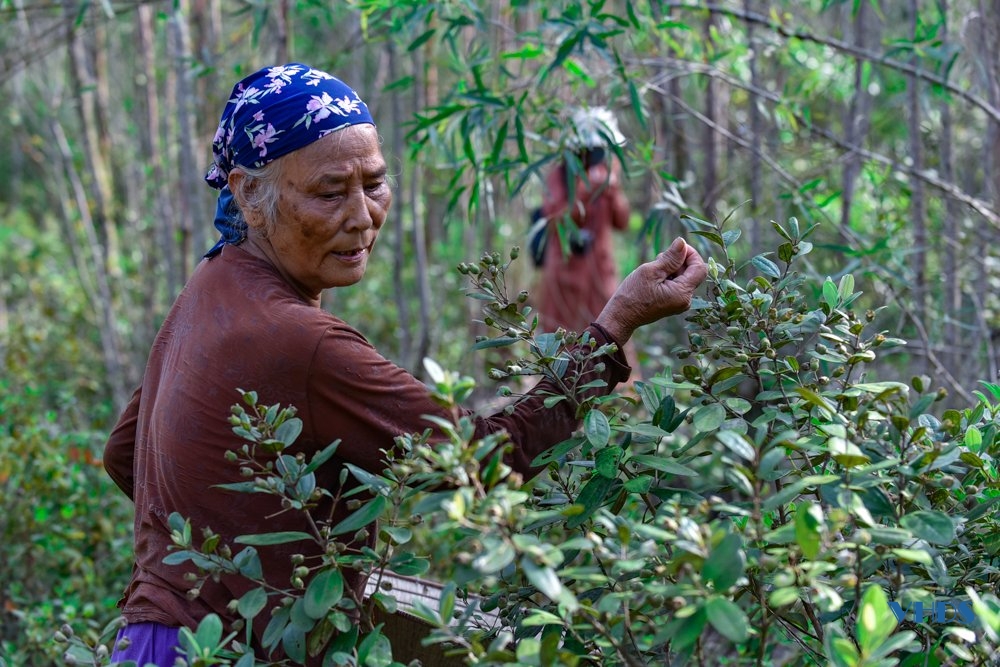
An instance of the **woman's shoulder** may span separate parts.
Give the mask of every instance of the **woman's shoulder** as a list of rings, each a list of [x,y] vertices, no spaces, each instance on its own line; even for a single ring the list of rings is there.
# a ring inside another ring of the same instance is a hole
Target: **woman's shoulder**
[[[353,327],[329,312],[305,300],[281,275],[271,264],[239,248],[227,246],[222,254],[202,262],[188,286],[200,295],[195,299],[214,311],[216,316],[228,313],[227,319],[234,323],[238,319],[240,329],[260,328],[272,335],[287,336],[288,345],[302,342],[302,337],[321,337],[330,328],[348,333],[354,332]]]

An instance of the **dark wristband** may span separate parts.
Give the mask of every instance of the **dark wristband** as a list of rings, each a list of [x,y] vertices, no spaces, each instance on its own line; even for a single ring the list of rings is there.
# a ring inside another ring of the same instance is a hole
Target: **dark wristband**
[[[605,339],[609,343],[613,343],[621,349],[621,346],[609,333],[603,326],[593,321],[590,326],[598,331]]]

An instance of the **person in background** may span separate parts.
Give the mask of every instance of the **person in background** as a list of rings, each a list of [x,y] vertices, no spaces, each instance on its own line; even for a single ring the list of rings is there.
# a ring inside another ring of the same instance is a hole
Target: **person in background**
[[[628,229],[630,206],[621,184],[622,168],[617,156],[609,149],[611,144],[623,145],[625,141],[614,116],[605,107],[575,109],[572,119],[573,134],[570,144],[575,159],[572,167],[564,160],[547,174],[545,194],[540,212],[547,225],[537,302],[540,329],[551,332],[560,328],[581,333],[601,312],[618,286],[620,277],[615,257],[613,232]],[[638,371],[638,358],[633,344],[626,342],[624,350],[627,362]]]
[[[126,623],[118,636],[130,645],[116,648],[112,659],[172,666],[180,627],[195,628],[203,617],[215,612],[228,627],[238,619],[229,606],[254,584],[236,575],[207,580],[196,597],[188,598],[190,565],[164,565],[171,541],[167,520],[174,511],[189,519],[196,534],[209,527],[228,545],[241,534],[310,530],[307,516],[281,510],[278,499],[266,494],[238,494],[218,485],[242,481],[239,471],[224,455],[241,444],[227,419],[241,389],[257,391],[261,403],[295,407],[304,427],[294,446],[307,457],[339,439],[336,456],[316,471],[318,484],[335,491],[347,462],[377,474],[384,469],[382,450],[394,449],[396,436],[429,428],[428,414],[447,420],[453,416],[433,401],[427,386],[383,356],[356,328],[320,307],[321,292],[361,281],[393,200],[379,133],[367,107],[354,90],[332,75],[299,62],[260,69],[237,83],[225,105],[213,144],[214,163],[205,178],[209,185],[221,191],[216,222],[223,236],[195,269],[155,337],[143,378],[106,442],[103,462],[110,477],[135,504],[133,572],[119,606]],[[637,327],[686,311],[707,270],[694,248],[677,238],[668,250],[628,276],[602,311],[584,328],[598,344],[626,344]],[[545,396],[558,391],[556,384],[544,379],[509,413],[474,415],[476,438],[505,430],[513,446],[506,462],[528,478],[538,473],[529,463],[538,455],[569,436],[580,425],[568,400],[545,409]],[[304,554],[306,566],[319,562],[318,547],[306,541],[258,548],[264,575],[277,588],[288,584],[294,553]],[[577,364],[576,369],[607,384],[589,391],[605,394],[630,376],[624,355],[618,352]],[[258,615],[253,631],[258,643],[268,620],[267,612]],[[348,582],[359,596],[365,583],[358,572]],[[350,513],[339,506],[333,516],[335,523]],[[330,514],[330,506],[319,507],[313,519]]]

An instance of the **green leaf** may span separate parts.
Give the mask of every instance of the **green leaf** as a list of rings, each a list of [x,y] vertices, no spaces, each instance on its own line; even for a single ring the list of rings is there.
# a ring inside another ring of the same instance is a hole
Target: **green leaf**
[[[407,48],[408,53],[417,49],[432,38],[437,30],[432,28],[426,31],[420,35],[409,44]]]
[[[369,472],[351,463],[344,463],[344,466],[350,471],[351,475],[363,485],[373,491],[388,488],[389,485],[385,479]]]
[[[927,551],[916,549],[895,548],[890,550],[898,558],[905,561],[920,563],[929,566],[933,565],[933,560],[931,556]]]
[[[752,258],[751,263],[763,274],[773,278],[780,278],[781,272],[777,265],[772,261],[761,255],[759,255]]]
[[[398,546],[406,544],[412,539],[413,533],[411,529],[401,526],[380,526],[380,534],[385,541]]]
[[[596,454],[595,459],[595,472],[603,477],[616,478],[619,471],[618,466],[624,454],[624,450],[621,447],[613,446],[599,450]]]
[[[520,624],[525,627],[533,627],[549,625],[563,625],[564,622],[562,618],[550,612],[538,609],[532,609]]]
[[[224,489],[238,493],[251,493],[262,492],[255,482],[251,482],[240,482],[220,484],[213,485],[214,488]]]
[[[827,442],[827,448],[832,458],[838,463],[846,468],[853,468],[866,463],[870,462],[870,458],[861,451],[859,447],[845,438],[837,437],[831,437]]]
[[[623,486],[626,492],[631,493],[638,493],[640,494],[648,492],[655,480],[651,475],[640,475],[626,481]]]
[[[718,232],[702,230],[693,230],[692,234],[704,237],[722,248],[726,246],[723,238]]]
[[[749,637],[749,621],[745,614],[735,603],[724,597],[710,597],[705,607],[708,620],[717,631],[732,642],[737,643],[745,642]]]
[[[795,531],[796,541],[806,559],[814,559],[819,552],[821,543],[823,520],[823,514],[820,506],[812,503],[801,503],[796,507],[795,520]]]
[[[472,561],[472,565],[478,573],[485,575],[493,574],[502,570],[510,564],[516,558],[516,553],[512,545],[506,541],[502,541],[485,550]]]
[[[859,667],[860,663],[860,657],[852,642],[845,637],[829,637],[825,643],[827,644],[827,656],[830,660],[833,667]]]
[[[809,486],[820,486],[840,481],[839,475],[810,475],[784,487],[779,493],[769,497],[764,501],[763,508],[766,512],[772,510],[791,501]]]
[[[838,305],[839,295],[837,287],[829,277],[824,282],[822,290],[824,302],[832,309]]]
[[[242,618],[250,620],[256,617],[265,606],[267,602],[267,591],[262,587],[257,587],[249,591],[240,598],[237,607],[238,612]]]
[[[261,643],[265,649],[272,649],[278,645],[290,620],[290,608],[283,607],[276,610],[272,615],[266,627],[261,639]]]
[[[308,474],[316,471],[322,465],[333,457],[341,441],[338,439],[326,447],[315,454],[308,465],[304,468],[303,473]]]
[[[742,459],[749,462],[755,461],[756,456],[756,452],[746,437],[741,434],[734,431],[720,431],[716,434],[716,438],[732,452]]]
[[[904,631],[896,634],[887,639],[881,646],[867,657],[869,662],[873,664],[888,664],[886,663],[875,663],[898,650],[907,649],[910,653],[918,650],[916,642],[917,636],[913,631]]]
[[[850,274],[846,274],[841,277],[838,289],[838,295],[842,301],[846,301],[853,295],[855,283],[854,276]]]
[[[343,598],[344,580],[340,570],[330,568],[322,571],[309,582],[304,597],[304,611],[310,618],[317,619],[324,617],[329,610]]]
[[[339,523],[331,529],[331,534],[336,535],[356,531],[372,523],[381,515],[385,508],[387,502],[384,496],[379,495],[374,498],[352,514]]]
[[[426,573],[430,568],[430,561],[425,557],[419,557],[409,552],[396,552],[390,560],[387,567],[398,574],[408,576],[420,576]]]
[[[667,626],[669,635],[672,639],[672,648],[679,652],[683,651],[694,644],[703,633],[707,619],[704,607],[699,607],[689,615],[681,617],[675,617]]]
[[[742,576],[745,569],[745,556],[742,549],[742,539],[738,534],[728,533],[711,551],[702,568],[702,578],[712,583],[717,591],[725,591],[735,584],[738,579]]]
[[[241,544],[257,546],[275,545],[306,540],[314,540],[313,536],[305,532],[293,531],[245,535],[236,537],[235,542]]]
[[[964,442],[965,446],[966,446],[973,450],[977,450],[981,447],[983,440],[982,434],[980,430],[974,426],[970,426],[965,433]]]
[[[689,477],[696,477],[699,473],[692,469],[675,461],[670,456],[660,455],[643,454],[632,456],[629,460],[630,462],[669,474],[673,475]]]
[[[526,557],[521,560],[521,567],[529,581],[543,594],[555,602],[563,603],[572,610],[576,608],[578,604],[570,592],[564,588],[561,581],[556,573],[551,567],[537,565],[531,558]]]
[[[598,410],[592,409],[586,415],[584,419],[584,433],[588,441],[596,447],[602,447],[608,444],[611,433],[610,425],[606,416]]]
[[[857,383],[851,386],[854,389],[859,389],[868,393],[876,394],[876,399],[883,399],[887,398],[893,394],[898,393],[903,396],[908,395],[909,388],[905,383],[889,381],[884,382],[864,383]]]
[[[826,419],[832,419],[837,412],[837,408],[832,402],[819,394],[805,387],[796,387],[796,392],[800,394],[806,401],[816,406],[822,410]]]
[[[395,614],[398,610],[398,601],[391,595],[378,591],[371,594],[371,600],[381,609],[390,614]]]
[[[951,519],[944,513],[934,510],[920,510],[906,515],[900,520],[900,524],[919,538],[923,539],[932,544],[943,545],[949,545],[955,538],[955,528]]]
[[[871,584],[864,591],[858,613],[856,625],[856,635],[862,655],[869,655],[885,642],[895,629],[898,622],[894,614],[889,607],[887,598],[881,587],[876,584]]]
[[[585,441],[581,438],[571,438],[555,445],[553,447],[539,455],[532,461],[531,466],[540,467],[561,459],[572,450],[580,446]]]
[[[489,338],[476,342],[472,347],[472,349],[476,350],[509,346],[519,341],[514,337],[498,337],[496,338]]]
[[[381,631],[383,624],[379,624],[373,632],[369,634],[362,640],[358,646],[358,663],[366,667],[387,667],[392,664],[391,651],[391,644],[388,638]]]
[[[695,412],[693,419],[694,426],[698,431],[705,432],[713,432],[719,429],[725,420],[726,414],[725,409],[720,403],[714,403],[703,406]]]
[[[996,496],[987,500],[980,498],[980,502],[967,512],[965,516],[966,521],[971,523],[979,519],[988,513],[991,513],[997,503],[1000,502],[1000,496]]]
[[[527,44],[515,51],[506,51],[501,54],[501,59],[534,59],[544,54],[544,49],[540,46],[536,44]]]
[[[583,506],[583,511],[567,520],[566,525],[569,529],[578,527],[588,520],[601,505],[616,482],[616,480],[594,474],[585,484],[578,495],[575,504]]]
[[[177,565],[193,559],[194,552],[186,550],[181,551],[177,551],[170,553],[162,559],[162,563],[169,565]]]
[[[195,636],[199,646],[203,648],[216,648],[221,640],[223,628],[221,620],[216,614],[210,613],[202,619],[197,628]]]
[[[172,512],[168,517],[168,526],[171,531],[175,531],[179,533],[184,533],[187,522],[181,514],[177,512]]]
[[[301,433],[303,429],[303,424],[301,419],[297,418],[292,418],[282,423],[275,431],[275,439],[282,441],[287,446],[292,445]]]
[[[249,546],[237,553],[233,560],[233,564],[238,568],[241,575],[249,579],[258,580],[263,578],[262,568],[257,550],[253,546]]]
[[[908,530],[886,526],[874,526],[868,529],[872,536],[872,541],[877,544],[900,544],[912,541],[914,535]]]
[[[448,582],[443,587],[439,597],[438,613],[441,619],[448,619],[452,618],[455,606],[457,592],[457,588],[455,582]]]
[[[799,593],[798,588],[790,587],[778,588],[771,592],[768,599],[771,606],[777,608],[789,605],[795,602],[799,599]]]

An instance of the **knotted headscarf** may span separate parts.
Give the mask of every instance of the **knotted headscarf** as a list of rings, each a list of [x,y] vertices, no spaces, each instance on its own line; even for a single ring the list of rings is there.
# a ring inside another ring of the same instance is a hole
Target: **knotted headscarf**
[[[216,213],[215,225],[223,236],[206,256],[213,256],[225,243],[238,243],[245,238],[245,230],[238,229],[231,223],[233,202],[227,184],[229,173],[236,166],[259,168],[280,157],[305,146],[331,133],[352,125],[374,123],[367,106],[353,89],[332,75],[299,62],[285,65],[266,67],[246,77],[236,84],[224,109],[213,142],[214,163],[204,178],[210,186],[221,190]]]

